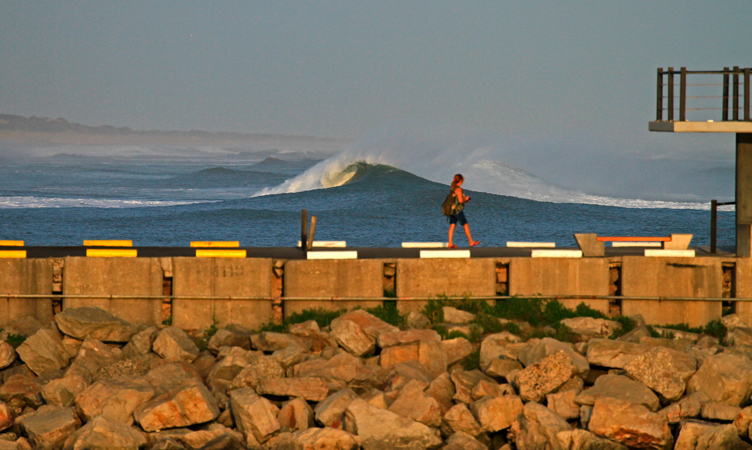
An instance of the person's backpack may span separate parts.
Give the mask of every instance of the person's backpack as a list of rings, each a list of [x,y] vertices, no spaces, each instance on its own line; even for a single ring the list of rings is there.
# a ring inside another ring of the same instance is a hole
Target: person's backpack
[[[454,203],[455,195],[452,191],[448,196],[447,196],[442,204],[442,214],[446,216],[450,216],[454,214]]]

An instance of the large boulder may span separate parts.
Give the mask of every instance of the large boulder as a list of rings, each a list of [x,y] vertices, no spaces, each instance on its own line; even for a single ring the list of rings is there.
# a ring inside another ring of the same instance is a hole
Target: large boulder
[[[41,407],[36,411],[20,417],[17,421],[33,446],[43,448],[46,446],[54,448],[60,448],[65,441],[76,429],[80,427],[81,423],[73,408],[63,408],[45,405]]]
[[[318,402],[325,399],[328,395],[328,386],[327,381],[321,378],[308,377],[304,378],[272,378],[259,380],[256,390],[257,394],[281,397],[300,397],[310,401]]]
[[[532,339],[527,342],[517,359],[526,367],[530,366],[540,361],[549,356],[562,351],[568,355],[575,369],[575,374],[583,377],[586,376],[590,368],[587,359],[583,356],[575,351],[572,345],[567,343],[561,342],[551,338],[544,338],[540,339]]]
[[[340,319],[334,319],[331,324],[331,335],[342,348],[356,356],[363,356],[372,354],[375,350],[376,346],[376,342],[374,338],[368,334],[356,323],[352,321]]]
[[[745,356],[728,353],[723,353],[706,358],[701,366],[688,382],[687,387],[687,393],[702,391],[713,401],[723,402],[735,406],[745,406],[752,392],[752,361]]]
[[[157,336],[158,331],[156,327],[150,326],[133,335],[127,344],[123,348],[123,355],[127,358],[135,358],[149,354],[152,350],[152,346]]]
[[[396,448],[410,450],[436,449],[443,444],[437,431],[425,425],[372,405],[361,399],[355,399],[348,407],[345,413],[344,430],[361,438],[363,450],[391,450]]]
[[[359,396],[351,389],[347,388],[336,392],[317,404],[314,411],[316,421],[327,427],[341,428],[342,417],[349,404]]]
[[[235,423],[246,439],[248,446],[264,444],[280,431],[281,426],[277,419],[279,409],[266,399],[258,395],[251,388],[241,388],[231,392],[230,397],[230,406]]]
[[[687,382],[697,370],[696,359],[691,355],[664,347],[653,347],[646,352],[636,357],[624,366],[624,370],[629,377],[643,383],[657,393],[668,402],[674,402],[681,398],[684,393]]]
[[[667,421],[663,416],[652,412],[643,406],[614,398],[605,397],[596,399],[587,429],[597,435],[620,443],[628,447],[660,450],[671,448],[673,441],[673,437]]]
[[[500,359],[505,359],[516,360],[516,358],[508,358],[507,353],[507,346],[511,343],[518,343],[521,341],[520,337],[505,331],[500,333],[493,334],[485,337],[481,343],[480,350],[480,366],[482,370],[486,371],[493,361]]]
[[[408,344],[393,346],[383,350],[380,356],[379,363],[383,369],[388,370],[401,363],[412,361],[418,361],[425,369],[428,375],[434,378],[447,371],[448,359],[440,343],[433,341],[419,341]]]
[[[399,395],[388,409],[390,411],[399,415],[419,422],[432,427],[437,427],[441,426],[442,409],[437,400],[424,392],[425,385],[419,381],[413,380],[402,389]]]
[[[79,340],[92,339],[108,342],[128,342],[134,334],[138,332],[137,327],[120,318],[113,315],[97,307],[80,307],[76,308],[65,309],[60,313],[55,316],[55,320],[60,330],[65,334]]]
[[[4,402],[0,402],[0,431],[6,430],[12,426],[15,422],[15,414],[12,408]]]
[[[121,423],[110,421],[103,416],[97,416],[92,420],[69,436],[65,444],[65,449],[75,450],[82,449],[103,449],[136,450],[146,448],[148,444],[148,439],[144,433],[132,427],[124,425]]]
[[[495,433],[510,427],[519,414],[523,413],[523,403],[519,396],[512,395],[500,397],[487,397],[475,402],[470,405],[470,410],[484,430],[489,433]]]
[[[325,428],[310,428],[310,429],[293,433],[293,441],[300,445],[302,450],[315,449],[358,450],[361,446],[361,442],[360,438],[342,430],[327,427]]]
[[[575,399],[578,394],[577,390],[568,390],[546,395],[546,401],[547,407],[564,419],[569,420],[579,419],[580,413],[580,406],[576,404]]]
[[[409,344],[409,343],[421,341],[428,341],[441,342],[441,336],[436,331],[428,329],[421,330],[409,330],[388,332],[380,334],[377,341],[378,346],[383,349],[397,345]]]
[[[481,436],[485,431],[465,404],[457,404],[447,411],[442,420],[441,430],[444,435],[448,436],[458,432],[463,432],[475,437]]]
[[[255,389],[259,384],[260,380],[281,378],[285,378],[285,371],[276,359],[271,356],[261,356],[254,359],[247,365],[234,377],[229,386],[229,389],[236,389],[245,387],[249,387]]]
[[[71,375],[65,377],[51,380],[41,388],[41,394],[47,404],[65,407],[74,406],[76,397],[85,390],[89,385],[83,377],[76,375]]]
[[[444,322],[448,323],[459,324],[470,323],[475,319],[476,315],[472,313],[448,306],[444,306],[442,309],[443,314]]]
[[[118,347],[113,347],[95,339],[87,339],[82,344],[79,349],[78,353],[65,375],[70,376],[77,375],[87,380],[87,382],[93,382],[96,375],[102,368],[112,365],[124,358],[122,352]]]
[[[363,331],[375,340],[379,338],[382,333],[397,332],[399,328],[391,325],[364,310],[357,309],[348,312],[341,316],[339,319],[352,321],[353,322],[360,326]]]
[[[458,338],[445,340],[440,342],[441,348],[447,356],[447,362],[448,366],[452,366],[454,364],[463,360],[475,352],[475,348],[471,342],[464,338],[460,337]]]
[[[281,427],[285,428],[292,431],[303,430],[314,427],[314,412],[305,400],[301,398],[295,398],[283,404],[279,411],[277,419]]]
[[[644,353],[648,350],[647,346],[631,342],[618,341],[606,339],[591,339],[588,343],[586,356],[589,364],[609,368],[622,368],[636,357]]]
[[[528,366],[517,374],[513,382],[517,388],[520,396],[524,402],[534,401],[539,402],[543,400],[546,395],[555,391],[571,379],[579,371],[567,351],[560,350],[541,359],[537,362]]]
[[[14,348],[9,344],[5,341],[0,341],[0,369],[3,369],[9,366],[16,358],[16,352]]]
[[[200,351],[193,341],[182,329],[175,327],[167,327],[160,331],[153,344],[153,351],[165,359],[171,361],[180,361],[193,362],[198,356]]]
[[[475,387],[482,381],[494,383],[495,381],[478,370],[469,371],[455,370],[451,372],[450,378],[454,385],[455,391],[453,398],[455,401],[468,404],[474,401],[472,394]]]
[[[694,418],[700,416],[703,404],[707,403],[710,399],[702,392],[697,392],[686,396],[674,403],[670,404],[658,412],[666,418],[670,425],[676,424],[688,419]]]
[[[609,336],[621,326],[617,322],[605,319],[599,319],[588,317],[576,317],[561,320],[560,323],[568,327],[574,333],[587,338],[596,337],[604,338]]]
[[[573,450],[629,450],[626,446],[616,442],[601,438],[586,430],[579,429],[568,431],[563,431],[556,434],[556,441],[555,445],[562,449]]]
[[[133,422],[133,413],[135,409],[153,398],[156,393],[147,380],[139,377],[123,377],[113,379],[101,380],[93,384],[84,390],[77,396],[75,401],[77,412],[87,422],[97,416],[102,415],[110,421],[130,426]]]
[[[255,349],[265,352],[272,352],[284,349],[292,345],[295,345],[303,347],[310,347],[311,340],[309,339],[302,338],[293,334],[274,332],[262,332],[251,336],[251,341]]]
[[[46,328],[39,330],[27,339],[16,349],[20,358],[35,374],[40,375],[49,371],[62,369],[68,365],[68,358],[59,335],[56,331]]]
[[[488,446],[474,437],[467,433],[460,431],[453,434],[447,439],[446,444],[441,450],[487,450]]]
[[[660,406],[660,400],[651,390],[642,383],[621,375],[605,375],[598,378],[593,387],[583,391],[576,397],[575,402],[580,405],[594,405],[597,400],[603,398],[613,398],[643,406],[652,411],[657,411]]]
[[[209,340],[207,346],[210,351],[215,354],[219,353],[220,349],[225,346],[235,347],[239,347],[247,350],[251,350],[251,339],[250,341],[251,332],[242,328],[243,327],[234,326],[236,327],[220,328]]]
[[[522,412],[511,425],[510,436],[514,442],[518,450],[530,450],[552,448],[557,450],[561,448],[556,446],[556,435],[561,432],[571,431],[572,427],[563,419],[539,403],[531,402],[524,406]]]
[[[8,405],[18,412],[23,411],[24,408],[29,407],[35,409],[42,405],[42,399],[40,393],[40,388],[36,381],[22,374],[16,374],[6,378],[4,383],[0,384],[0,400]]]
[[[363,360],[348,353],[343,352],[334,356],[328,360],[322,358],[308,360],[301,363],[297,366],[296,376],[305,377],[318,377],[330,380],[341,380],[347,383],[351,381],[357,377],[360,369],[364,364]]]
[[[217,401],[203,384],[190,380],[172,391],[162,395],[137,407],[133,414],[142,429],[148,432],[159,431],[164,429],[182,427],[209,422],[217,418],[220,414]]]

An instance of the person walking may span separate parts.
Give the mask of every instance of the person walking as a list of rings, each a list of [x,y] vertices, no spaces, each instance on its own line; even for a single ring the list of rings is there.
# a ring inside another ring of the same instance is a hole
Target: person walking
[[[453,179],[451,186],[451,191],[454,196],[454,203],[452,209],[453,214],[449,216],[450,224],[448,234],[448,248],[452,249],[458,247],[453,244],[453,235],[457,224],[459,223],[463,228],[468,240],[470,248],[476,246],[481,243],[472,239],[469,225],[464,214],[464,206],[470,199],[470,197],[465,197],[461,187],[464,181],[464,177],[460,174],[456,174]]]

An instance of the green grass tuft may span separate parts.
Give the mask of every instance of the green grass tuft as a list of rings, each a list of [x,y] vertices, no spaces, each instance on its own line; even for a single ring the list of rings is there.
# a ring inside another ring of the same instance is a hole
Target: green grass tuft
[[[11,345],[14,349],[19,347],[26,339],[26,337],[22,335],[11,333],[9,333],[5,339],[8,344]]]

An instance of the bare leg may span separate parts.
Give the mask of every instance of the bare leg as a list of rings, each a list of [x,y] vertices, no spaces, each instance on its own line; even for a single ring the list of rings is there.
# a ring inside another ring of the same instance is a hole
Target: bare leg
[[[448,247],[451,247],[453,244],[453,234],[455,230],[456,225],[453,222],[451,225],[450,223],[448,234]]]
[[[466,223],[463,227],[468,240],[470,246],[473,246],[474,242],[471,236],[471,234],[469,224]]]

